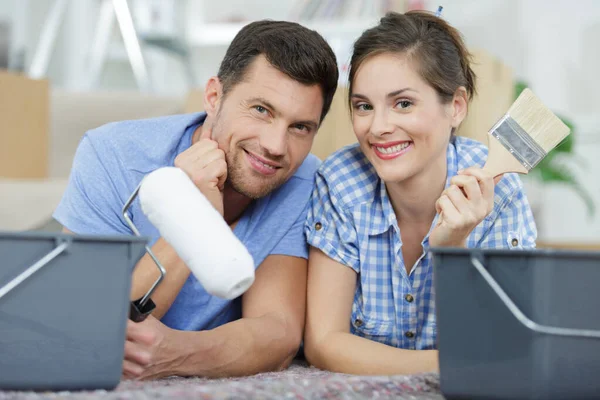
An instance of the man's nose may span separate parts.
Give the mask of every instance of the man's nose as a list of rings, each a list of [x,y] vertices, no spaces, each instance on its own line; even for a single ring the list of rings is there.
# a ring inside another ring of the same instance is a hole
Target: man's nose
[[[287,146],[287,140],[288,136],[287,132],[287,128],[273,126],[272,128],[264,131],[261,136],[260,141],[261,146],[270,156],[275,157],[281,157],[286,154]]]

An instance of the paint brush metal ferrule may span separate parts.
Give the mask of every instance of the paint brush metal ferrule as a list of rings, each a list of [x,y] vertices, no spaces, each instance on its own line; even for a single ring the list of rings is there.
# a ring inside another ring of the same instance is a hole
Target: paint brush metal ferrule
[[[493,136],[524,166],[529,170],[535,167],[547,154],[510,115],[506,114],[493,126],[489,133]]]

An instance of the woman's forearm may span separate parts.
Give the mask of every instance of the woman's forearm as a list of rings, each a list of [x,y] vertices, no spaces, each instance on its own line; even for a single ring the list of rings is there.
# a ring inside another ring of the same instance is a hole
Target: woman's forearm
[[[439,372],[438,350],[410,350],[400,349],[347,333],[341,332],[333,332],[328,334],[316,343],[309,341],[305,342],[305,353],[309,362],[316,367],[336,372],[363,375],[400,375],[430,372]]]

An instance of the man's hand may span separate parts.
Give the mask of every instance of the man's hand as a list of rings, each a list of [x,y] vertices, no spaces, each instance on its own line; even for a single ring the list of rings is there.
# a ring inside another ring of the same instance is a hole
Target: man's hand
[[[429,240],[431,247],[447,246],[452,247],[465,247],[467,238],[472,231],[493,209],[495,179],[480,168],[470,168],[459,172],[459,174],[452,178],[451,184],[442,194],[436,203],[436,212],[440,214],[437,224],[431,233]]]
[[[253,375],[262,372],[280,370],[288,366],[297,352],[301,342],[305,316],[307,262],[305,258],[279,255],[269,255],[257,270],[255,284],[242,296],[242,318],[209,330],[193,331],[183,331],[170,329],[151,316],[141,323],[129,322],[123,374],[125,378],[152,379],[170,376],[199,376],[212,378]]]
[[[222,192],[227,175],[227,167],[224,151],[218,148],[217,142],[211,139],[211,130],[207,127],[202,127],[203,130],[199,140],[188,149],[178,155],[175,160],[174,165],[186,172],[187,175],[221,215],[224,213],[223,198]]]
[[[178,342],[175,337],[177,332],[167,327],[151,315],[145,320],[138,323],[128,320],[127,331],[127,337],[125,345],[125,353],[123,365],[123,379],[156,379],[176,374],[176,369],[179,364],[178,357]]]

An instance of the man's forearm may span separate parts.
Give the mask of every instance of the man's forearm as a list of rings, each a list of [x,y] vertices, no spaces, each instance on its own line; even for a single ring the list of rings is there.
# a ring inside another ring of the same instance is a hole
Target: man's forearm
[[[173,373],[178,375],[187,376],[222,377],[227,376],[244,376],[263,372],[279,370],[287,367],[295,356],[301,341],[301,332],[295,332],[290,329],[283,316],[273,315],[266,315],[258,318],[244,318],[221,326],[210,331],[192,332],[177,331],[177,340],[181,356],[178,365]]]
[[[171,246],[164,239],[160,238],[151,249],[155,255],[164,267],[167,272],[163,280],[152,295],[152,299],[157,306],[153,314],[158,320],[166,313],[179,293],[189,275],[190,271]],[[150,256],[146,253],[138,263],[133,273],[131,296],[131,300],[136,300],[142,297],[150,288],[160,275],[155,263]]]

